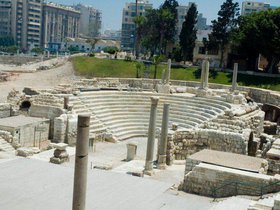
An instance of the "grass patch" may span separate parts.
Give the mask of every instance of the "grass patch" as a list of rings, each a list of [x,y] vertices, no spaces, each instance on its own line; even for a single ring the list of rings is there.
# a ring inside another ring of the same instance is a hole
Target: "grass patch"
[[[97,77],[108,77],[131,78],[136,78],[136,67],[135,62],[131,62],[119,60],[114,60],[100,59],[89,57],[73,57],[72,61],[75,70],[78,75],[82,75],[88,78]],[[238,84],[241,86],[247,86],[268,89],[278,91],[280,91],[280,78],[273,78],[257,76],[238,74]],[[195,67],[185,69],[181,68],[176,68],[172,69],[171,74],[171,80],[200,81],[201,70]],[[220,72],[215,71],[211,70],[209,74],[209,82],[212,83],[231,85],[232,73]],[[144,67],[146,68],[139,74],[145,78],[153,78],[154,72],[154,65],[149,65]],[[168,67],[165,65],[161,65],[158,67],[157,78],[160,79],[161,77],[162,70]]]

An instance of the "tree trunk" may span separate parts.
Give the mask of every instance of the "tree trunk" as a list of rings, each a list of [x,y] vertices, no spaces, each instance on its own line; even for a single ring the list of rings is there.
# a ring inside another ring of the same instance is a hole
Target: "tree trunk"
[[[162,55],[162,51],[163,45],[164,34],[162,30],[160,33],[160,37],[159,50],[160,50],[159,54]]]
[[[157,64],[155,64],[154,79],[156,79],[157,73]]]
[[[221,52],[220,63],[219,67],[222,68],[223,68],[224,54],[224,47],[225,46],[221,45]]]
[[[278,64],[280,60],[279,58],[272,57],[271,59],[268,59],[268,64],[266,68],[266,72],[268,72],[270,74],[276,73],[275,74],[279,73],[278,70]]]

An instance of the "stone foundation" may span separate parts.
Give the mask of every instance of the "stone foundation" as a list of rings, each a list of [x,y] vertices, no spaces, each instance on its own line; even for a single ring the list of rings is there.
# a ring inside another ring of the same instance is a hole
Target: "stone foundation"
[[[11,115],[11,105],[7,103],[0,103],[0,118],[4,118],[12,116]]]
[[[188,156],[193,154],[204,149],[209,149],[229,152],[241,154],[246,154],[247,142],[242,134],[213,130],[201,129],[193,130],[177,131],[172,134],[168,135],[167,159],[167,163],[172,164],[174,160],[185,160]]]
[[[264,186],[268,186],[272,183],[280,181],[280,179],[272,176],[255,173],[213,165],[201,163],[194,167],[190,172],[185,175],[184,181],[180,187],[180,189],[186,192],[193,193],[206,196],[223,197],[233,196],[238,195],[245,195],[258,196],[262,193],[266,194],[267,193],[278,192],[280,188],[280,183],[270,187],[265,188]]]

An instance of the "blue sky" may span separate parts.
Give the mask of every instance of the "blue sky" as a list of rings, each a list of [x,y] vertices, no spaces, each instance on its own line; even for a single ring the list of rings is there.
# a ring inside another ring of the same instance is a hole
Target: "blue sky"
[[[129,0],[48,0],[50,1],[69,5],[74,4],[80,3],[88,5],[92,5],[98,9],[102,10],[103,16],[103,22],[102,29],[120,29],[121,27],[122,13],[122,9],[126,2],[132,2]],[[209,23],[217,17],[217,13],[220,8],[220,6],[225,0],[193,0],[190,2],[195,2],[198,6],[198,11],[204,15],[207,19]],[[150,0],[150,1],[156,9],[165,0]],[[280,6],[280,0],[266,0],[265,2],[269,3],[275,6]],[[189,1],[185,0],[178,0],[180,5],[187,5]],[[242,0],[238,0],[239,4],[242,5]],[[256,1],[262,2],[264,1],[258,0],[253,0]]]

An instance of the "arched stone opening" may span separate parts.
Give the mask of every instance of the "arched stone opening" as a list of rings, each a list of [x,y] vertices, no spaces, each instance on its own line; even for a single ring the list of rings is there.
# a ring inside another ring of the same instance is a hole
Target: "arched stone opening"
[[[24,111],[28,111],[31,106],[31,105],[30,101],[23,101],[20,106],[20,110]]]

